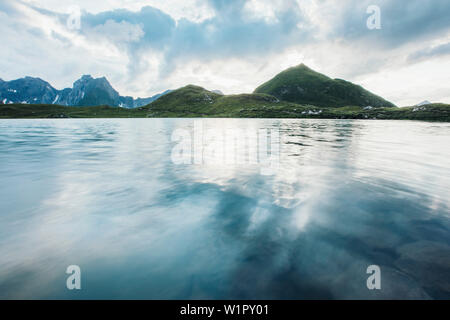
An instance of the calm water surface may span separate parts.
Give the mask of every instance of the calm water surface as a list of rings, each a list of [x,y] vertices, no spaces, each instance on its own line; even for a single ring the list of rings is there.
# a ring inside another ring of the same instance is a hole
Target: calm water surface
[[[262,175],[258,165],[176,165],[170,160],[175,143],[170,139],[175,129],[191,130],[195,122],[191,119],[62,119],[58,120],[0,120],[0,298],[115,299],[297,299],[398,298],[413,299],[450,298],[450,124],[400,121],[304,120],[202,120],[205,127],[216,128],[278,129],[281,137],[279,168],[271,175]],[[66,267],[77,264],[82,270],[82,291],[66,290]],[[366,267],[374,264],[381,267],[381,290],[369,291],[366,286]]]

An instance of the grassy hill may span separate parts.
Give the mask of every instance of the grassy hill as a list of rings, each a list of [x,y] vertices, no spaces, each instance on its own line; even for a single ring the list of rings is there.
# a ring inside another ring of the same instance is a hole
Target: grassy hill
[[[281,100],[302,104],[309,104],[324,107],[333,107],[356,106],[364,107],[368,106],[377,107],[395,107],[395,105],[372,93],[359,86],[347,81],[339,79],[332,79],[307,67],[306,65],[302,64],[298,66],[290,68],[280,73],[272,79],[258,87],[254,92],[269,94],[274,96]]]
[[[145,107],[149,112],[149,116],[167,117],[244,117],[244,115],[250,117],[267,117],[268,112],[272,113],[283,109],[289,110],[297,106],[294,104],[280,101],[276,98],[272,96],[264,94],[250,94],[228,95],[227,96],[214,93],[197,86],[190,85],[171,92]]]

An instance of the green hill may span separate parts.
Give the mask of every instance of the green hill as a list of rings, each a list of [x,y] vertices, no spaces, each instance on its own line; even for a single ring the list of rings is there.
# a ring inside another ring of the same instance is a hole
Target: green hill
[[[221,95],[197,86],[189,85],[173,91],[144,107],[148,109],[150,116],[167,117],[206,117],[210,116],[221,117],[244,117],[244,115],[248,117],[267,117],[267,113],[272,113],[284,110],[295,109],[295,104],[287,102],[281,102],[275,97],[264,94]]]
[[[280,73],[272,79],[258,87],[254,92],[269,94],[274,96],[281,100],[302,104],[309,104],[324,107],[360,106],[363,107],[369,106],[376,107],[395,107],[395,105],[372,93],[359,86],[347,81],[339,79],[332,79],[307,67],[306,65],[302,64],[298,66],[290,68]]]
[[[241,118],[319,118],[342,119],[401,119],[443,121],[450,121],[450,106],[445,104],[432,104],[420,107],[414,107],[398,108],[394,106],[388,107],[365,107],[354,105],[348,105],[341,107],[328,107],[282,101],[274,96],[262,93],[230,95],[220,95],[198,86],[190,85],[173,91],[148,105],[142,108],[142,111],[147,110],[149,117],[218,117]]]
[[[211,109],[215,102],[221,95],[208,91],[200,87],[192,85],[189,85],[173,91],[163,96],[159,99],[144,107],[150,110],[151,113],[161,115],[170,116],[175,114],[178,115],[191,115],[193,116],[202,114]]]

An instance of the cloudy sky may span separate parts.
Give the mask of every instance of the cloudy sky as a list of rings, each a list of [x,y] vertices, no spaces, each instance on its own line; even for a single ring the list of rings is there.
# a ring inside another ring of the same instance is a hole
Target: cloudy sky
[[[227,94],[249,92],[284,69],[302,63],[333,78],[342,78],[359,84],[400,106],[416,104],[424,100],[450,103],[450,4],[449,0],[241,0],[67,0],[0,0],[0,79],[10,80],[27,76],[40,77],[59,89],[69,86],[84,73],[95,77],[106,76],[117,91],[124,95],[146,97],[168,89],[175,89],[190,83],[199,85],[211,90],[218,89]],[[381,29],[369,29],[366,22],[374,12],[366,12],[370,5],[379,6],[381,15]]]

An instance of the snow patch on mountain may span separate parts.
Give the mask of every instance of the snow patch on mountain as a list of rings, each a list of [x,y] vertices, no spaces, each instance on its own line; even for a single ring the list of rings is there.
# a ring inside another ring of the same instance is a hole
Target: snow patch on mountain
[[[424,100],[426,101],[422,101],[421,103],[414,105],[417,107],[418,107],[431,104],[432,103],[427,100]]]

